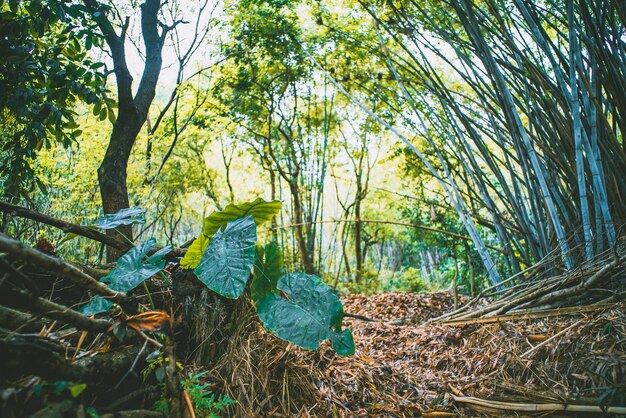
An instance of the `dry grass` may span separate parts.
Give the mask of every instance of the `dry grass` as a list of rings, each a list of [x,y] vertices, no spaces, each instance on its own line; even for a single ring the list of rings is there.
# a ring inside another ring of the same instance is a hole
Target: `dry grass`
[[[346,325],[353,330],[357,349],[354,356],[340,357],[326,344],[317,352],[301,350],[270,335],[261,328],[249,303],[237,302],[231,314],[240,319],[233,332],[222,343],[223,351],[217,356],[210,373],[223,391],[239,402],[229,412],[229,416],[253,417],[262,416],[405,417],[444,412],[466,416],[477,413],[453,402],[453,396],[471,396],[495,400],[535,402],[564,402],[597,405],[600,399],[619,405],[625,392],[626,370],[626,316],[624,303],[590,313],[557,317],[457,326],[417,323],[451,309],[453,299],[447,294],[388,294],[369,296],[355,295],[344,299],[345,311],[373,318],[374,322],[346,319]]]
[[[220,393],[224,394],[238,402],[228,407],[228,416],[241,417],[315,415],[317,389],[312,379],[312,364],[304,361],[298,348],[274,337],[264,330],[257,317],[251,302],[246,298],[220,304],[216,306],[215,300],[207,300],[204,294],[197,315],[206,314],[210,320],[194,321],[193,336],[200,343],[195,346],[195,358],[209,365],[208,374]]]

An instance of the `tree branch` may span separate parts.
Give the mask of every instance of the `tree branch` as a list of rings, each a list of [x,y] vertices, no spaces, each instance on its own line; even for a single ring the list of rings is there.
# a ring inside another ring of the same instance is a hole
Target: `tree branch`
[[[29,247],[18,241],[11,238],[4,234],[0,233],[0,251],[8,254],[14,259],[20,260],[38,267],[39,269],[48,270],[54,272],[63,278],[67,279],[84,288],[104,297],[112,299],[118,302],[127,296],[124,293],[116,292],[75,267],[58,258],[51,256]]]
[[[113,322],[105,319],[93,319],[63,305],[48,300],[41,297],[36,297],[20,291],[13,291],[3,290],[0,294],[0,302],[4,305],[13,308],[22,309],[37,313],[54,320],[58,320],[71,325],[78,329],[93,332],[107,332],[113,324]]]
[[[56,227],[67,233],[73,233],[100,242],[123,251],[130,249],[131,245],[118,240],[93,229],[68,222],[48,216],[21,206],[14,205],[0,200],[0,211],[10,213],[11,215],[34,220],[48,225]]]

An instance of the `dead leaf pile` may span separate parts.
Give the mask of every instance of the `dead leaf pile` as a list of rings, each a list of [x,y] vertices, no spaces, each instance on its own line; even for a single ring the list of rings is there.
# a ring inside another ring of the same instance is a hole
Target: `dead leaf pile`
[[[625,395],[623,383],[626,379],[626,317],[624,304],[593,312],[566,316],[459,326],[419,323],[452,308],[452,297],[445,293],[430,294],[386,293],[373,296],[353,295],[343,299],[345,311],[371,318],[374,323],[346,317],[345,324],[353,330],[357,350],[354,356],[339,357],[328,347],[316,353],[301,352],[315,365],[312,370],[319,392],[318,413],[330,416],[451,416],[474,416],[478,413],[453,402],[453,396],[471,396],[495,400],[535,402],[562,402],[592,405],[619,405]]]
[[[452,300],[447,293],[418,294],[412,293],[398,293],[389,292],[369,296],[358,294],[348,296],[343,298],[344,311],[352,314],[356,314],[380,321],[386,321],[394,323],[420,323],[431,318],[436,317],[448,311],[452,308]],[[462,304],[468,301],[468,298],[464,296],[459,296],[460,302]]]

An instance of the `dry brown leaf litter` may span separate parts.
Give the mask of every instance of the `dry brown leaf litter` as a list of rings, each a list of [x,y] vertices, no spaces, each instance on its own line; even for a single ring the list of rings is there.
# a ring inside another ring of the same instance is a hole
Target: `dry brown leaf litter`
[[[572,316],[465,326],[419,325],[420,322],[439,315],[452,307],[452,298],[447,294],[386,293],[372,296],[354,295],[343,298],[344,308],[348,312],[377,320],[372,322],[346,318],[346,325],[353,330],[357,350],[354,356],[340,357],[327,347],[318,353],[302,353],[306,358],[315,360],[314,374],[320,395],[317,412],[332,416],[420,416],[424,414],[437,417],[437,412],[457,413],[461,416],[473,415],[473,411],[454,404],[449,395],[481,397],[485,399],[536,402],[572,402],[597,405],[600,397],[605,395],[605,401],[621,402],[616,397],[624,394],[626,377],[626,317],[623,304],[608,310]],[[610,389],[592,390],[601,387],[617,387],[614,395],[606,394]]]
[[[306,351],[285,343],[268,334],[256,321],[245,321],[248,325],[234,338],[229,339],[229,348],[210,373],[216,380],[217,386],[239,402],[229,409],[229,416],[402,417],[495,416],[488,412],[482,415],[463,404],[455,403],[452,396],[472,396],[484,399],[528,403],[561,402],[597,405],[600,397],[606,396],[605,401],[626,391],[626,317],[624,303],[608,309],[567,316],[456,326],[421,323],[452,309],[452,297],[446,293],[428,294],[386,293],[372,296],[354,295],[343,298],[345,312],[373,319],[373,322],[350,318],[343,320],[354,332],[356,355],[340,357],[327,345],[317,352]],[[615,395],[605,393],[610,389],[592,390],[599,387],[616,388]]]

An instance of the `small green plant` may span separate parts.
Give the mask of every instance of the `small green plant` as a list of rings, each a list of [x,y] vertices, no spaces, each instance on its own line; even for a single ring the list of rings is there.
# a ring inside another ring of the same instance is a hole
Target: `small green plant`
[[[193,406],[196,417],[201,418],[220,418],[220,413],[225,410],[227,406],[237,402],[226,395],[217,395],[208,389],[208,383],[202,383],[200,379],[206,372],[194,374],[190,371],[186,378],[181,379],[181,386],[187,394]],[[169,412],[168,400],[162,397],[154,403],[154,410],[158,412]],[[147,377],[146,368],[144,371],[144,379]]]
[[[227,406],[237,402],[225,395],[216,396],[213,392],[207,389],[208,383],[201,383],[200,379],[206,372],[194,374],[189,372],[187,378],[183,379],[181,383],[184,389],[187,393],[193,405],[195,413],[198,418],[215,418],[219,417],[219,412],[223,411]]]
[[[152,356],[152,355],[147,358],[147,365],[143,368],[142,372],[142,376],[144,381],[148,379],[149,375],[154,371],[156,380],[160,382],[164,381],[165,372],[165,368],[168,363],[169,365],[169,357],[165,357],[162,355]],[[183,370],[183,364],[177,361],[176,365],[179,370]]]

